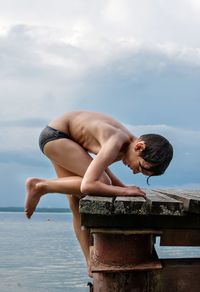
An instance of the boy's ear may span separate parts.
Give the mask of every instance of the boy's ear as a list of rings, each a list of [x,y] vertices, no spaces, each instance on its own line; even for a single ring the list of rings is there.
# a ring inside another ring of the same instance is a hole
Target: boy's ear
[[[143,142],[145,141],[140,141],[142,140],[138,141],[135,145],[135,151],[142,152],[146,147],[145,143]]]

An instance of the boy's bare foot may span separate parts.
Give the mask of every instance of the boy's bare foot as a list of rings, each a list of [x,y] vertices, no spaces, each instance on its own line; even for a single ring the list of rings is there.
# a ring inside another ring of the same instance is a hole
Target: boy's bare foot
[[[88,285],[90,290],[88,291],[93,292],[93,284],[90,282],[88,282],[87,285],[87,287]]]
[[[26,198],[25,207],[24,211],[27,217],[28,218],[30,219],[36,208],[42,195],[46,192],[42,191],[42,182],[43,180],[35,178],[28,178],[26,182],[26,187],[27,191]]]

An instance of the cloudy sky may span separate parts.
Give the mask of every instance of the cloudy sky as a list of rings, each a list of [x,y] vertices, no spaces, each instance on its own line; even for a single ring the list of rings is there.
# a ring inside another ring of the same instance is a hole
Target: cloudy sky
[[[200,2],[196,0],[142,0],[138,1],[132,0],[39,0],[0,0],[0,103],[1,107],[0,122],[0,206],[23,206],[25,192],[24,181],[29,175],[50,178],[55,176],[53,169],[38,147],[38,136],[42,128],[51,120],[67,111],[82,110],[99,111],[111,115],[122,122],[137,135],[153,132],[166,136],[174,146],[175,153],[173,161],[164,176],[155,177],[150,180],[151,188],[162,187],[200,187],[199,155],[200,133]],[[113,169],[124,182],[146,187],[146,178],[140,174],[133,176],[122,164],[113,165]],[[40,201],[40,207],[67,206],[66,198],[61,195],[50,195]]]

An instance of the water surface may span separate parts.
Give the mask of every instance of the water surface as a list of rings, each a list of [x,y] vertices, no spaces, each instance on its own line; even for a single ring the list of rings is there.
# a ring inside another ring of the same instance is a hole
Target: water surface
[[[72,225],[72,215],[69,213],[35,213],[31,220],[27,220],[22,213],[12,213],[0,212],[0,292],[56,292],[60,291],[71,292],[84,292],[89,290],[86,285],[89,280],[84,259],[78,243],[75,237]],[[156,249],[160,258],[169,258],[200,257],[200,247],[159,247],[159,240],[157,240]]]
[[[85,262],[79,246],[74,234],[72,226],[72,218],[71,214],[45,213],[36,213],[31,220],[27,220],[22,213],[8,213],[2,212],[0,215],[0,292],[20,291],[25,292],[55,292],[59,291],[80,292],[88,291],[86,285],[88,281],[87,272]]]

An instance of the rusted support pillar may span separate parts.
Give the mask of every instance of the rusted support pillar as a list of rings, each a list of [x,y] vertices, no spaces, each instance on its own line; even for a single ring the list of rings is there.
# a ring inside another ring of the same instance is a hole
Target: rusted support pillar
[[[146,291],[147,283],[147,275],[146,271],[151,270],[160,269],[161,265],[156,257],[153,247],[154,240],[153,239],[156,232],[152,231],[114,230],[102,229],[93,229],[91,231],[93,235],[93,245],[91,248],[91,271],[93,275],[94,292],[111,292],[140,291]]]
[[[117,274],[115,273],[94,273],[94,288],[93,292],[146,292],[148,288],[148,283],[147,272],[122,272]]]

